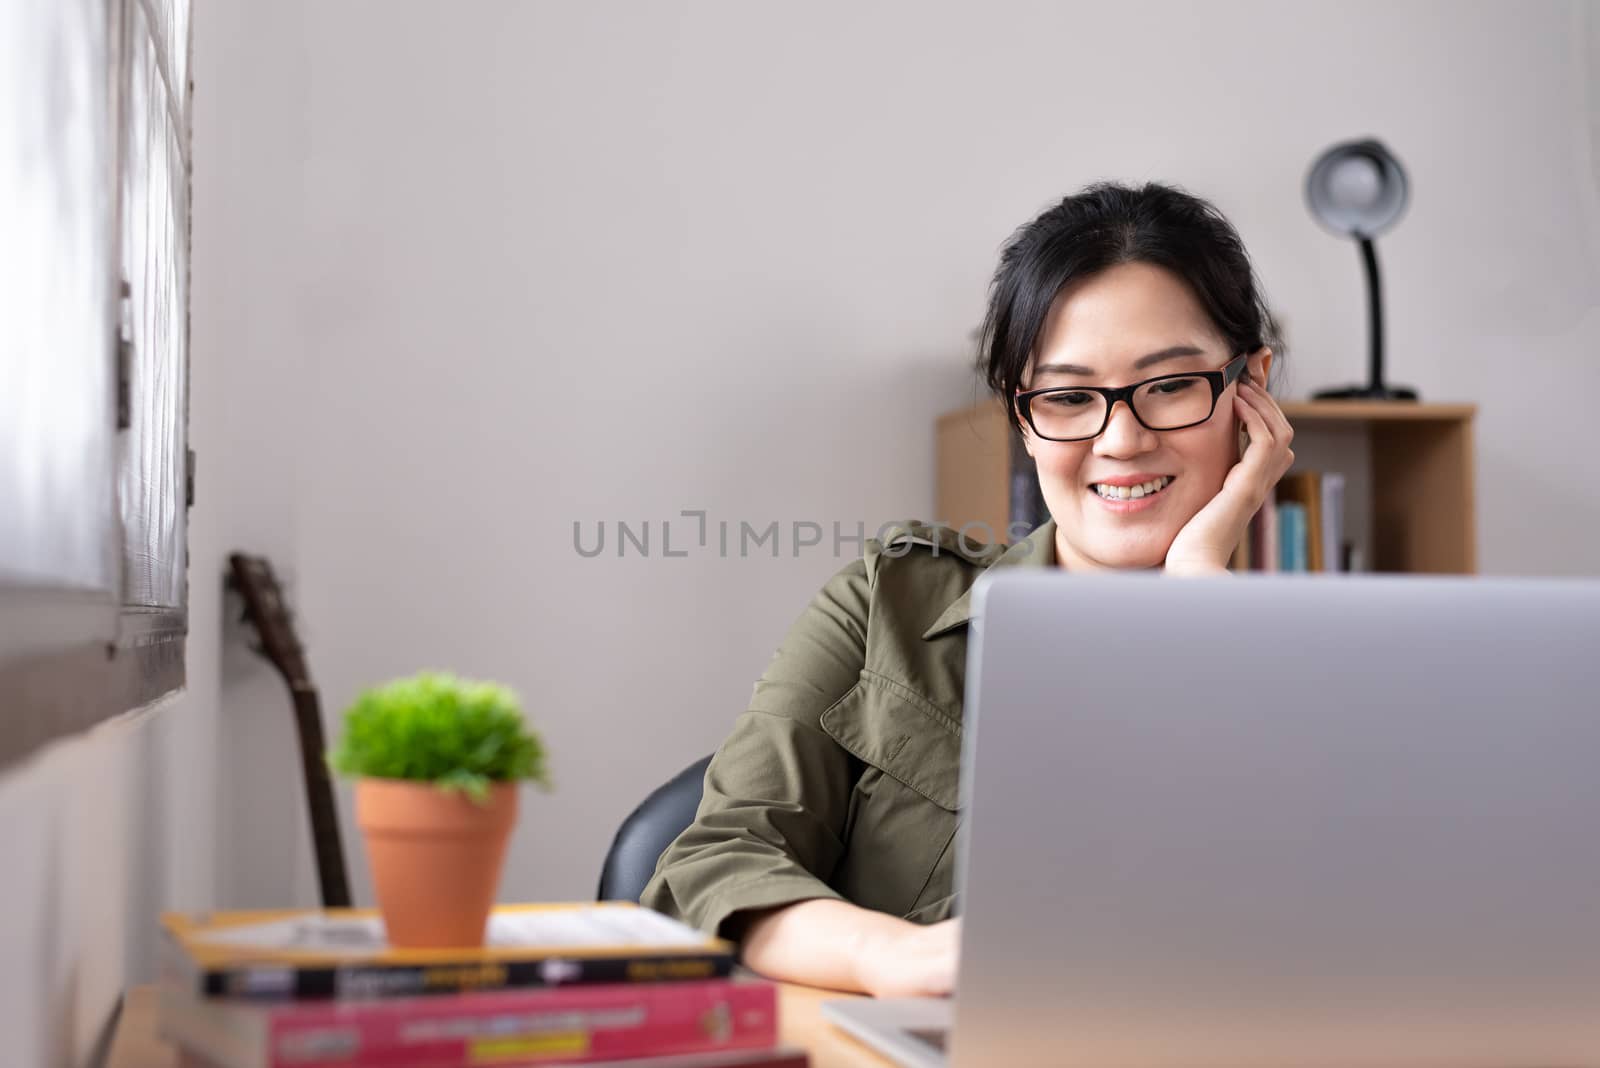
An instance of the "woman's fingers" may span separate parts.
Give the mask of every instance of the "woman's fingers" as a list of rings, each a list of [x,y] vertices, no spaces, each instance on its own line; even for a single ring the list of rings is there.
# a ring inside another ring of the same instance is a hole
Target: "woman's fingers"
[[[1248,390],[1241,390],[1236,398],[1236,410],[1250,434],[1251,444],[1244,459],[1253,463],[1264,483],[1269,486],[1276,483],[1293,463],[1293,453],[1288,447],[1293,431],[1285,416],[1268,394],[1251,384]]]
[[[1240,462],[1252,460],[1252,453],[1258,454],[1255,458],[1257,462],[1272,450],[1275,439],[1264,415],[1244,396],[1235,397],[1235,411],[1244,423],[1250,439],[1248,447]]]
[[[1269,444],[1278,436],[1279,428],[1272,423],[1263,394],[1253,383],[1242,383],[1236,397],[1243,404],[1247,414],[1247,423],[1254,432],[1259,425],[1264,442]],[[1255,420],[1250,420],[1248,416],[1254,416]]]
[[[1274,438],[1281,438],[1286,444],[1293,438],[1293,428],[1274,397],[1270,393],[1253,383],[1245,383],[1249,392],[1242,391],[1250,402],[1261,410],[1272,429]]]

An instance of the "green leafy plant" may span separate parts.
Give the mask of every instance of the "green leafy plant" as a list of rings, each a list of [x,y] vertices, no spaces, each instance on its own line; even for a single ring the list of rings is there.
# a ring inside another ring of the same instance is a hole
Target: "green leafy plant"
[[[544,746],[538,734],[525,725],[516,695],[506,687],[490,682],[462,679],[445,672],[424,672],[364,691],[345,712],[343,737],[328,755],[329,766],[342,775],[430,782],[446,790],[460,790],[480,803],[486,800],[492,783],[527,780],[549,788]]]

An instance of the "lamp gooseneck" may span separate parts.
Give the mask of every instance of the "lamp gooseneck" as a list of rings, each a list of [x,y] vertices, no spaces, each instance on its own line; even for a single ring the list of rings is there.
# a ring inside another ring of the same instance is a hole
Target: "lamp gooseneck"
[[[1384,376],[1384,328],[1381,285],[1374,241],[1368,237],[1362,236],[1359,241],[1366,275],[1369,309],[1369,329],[1370,349],[1369,384],[1376,392],[1385,389]]]

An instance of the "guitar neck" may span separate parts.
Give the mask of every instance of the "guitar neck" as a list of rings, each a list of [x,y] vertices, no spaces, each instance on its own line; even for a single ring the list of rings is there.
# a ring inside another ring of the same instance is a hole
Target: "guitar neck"
[[[325,749],[318,693],[307,681],[299,680],[290,685],[293,701],[306,786],[313,842],[317,863],[322,901],[325,908],[349,907],[351,903],[332,782],[324,756]]]
[[[302,646],[297,636],[282,588],[267,558],[235,551],[229,555],[230,585],[244,597],[247,619],[253,624],[262,643],[257,651],[272,663],[287,685],[292,698],[321,893],[325,909],[351,905],[332,781],[324,757],[325,746],[318,694],[311,681]]]

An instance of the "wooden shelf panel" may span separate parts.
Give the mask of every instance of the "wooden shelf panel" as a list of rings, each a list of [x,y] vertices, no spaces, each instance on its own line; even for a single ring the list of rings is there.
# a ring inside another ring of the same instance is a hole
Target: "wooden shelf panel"
[[[972,540],[1005,540],[1011,484],[1011,427],[1002,406],[996,400],[941,415],[936,424],[936,520],[961,528],[965,524],[982,524],[971,533]]]

